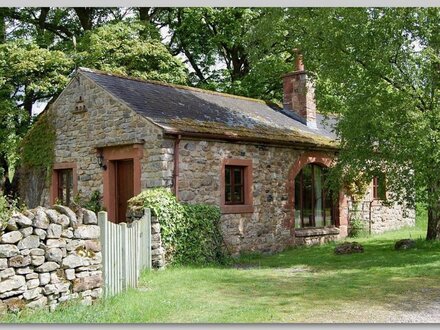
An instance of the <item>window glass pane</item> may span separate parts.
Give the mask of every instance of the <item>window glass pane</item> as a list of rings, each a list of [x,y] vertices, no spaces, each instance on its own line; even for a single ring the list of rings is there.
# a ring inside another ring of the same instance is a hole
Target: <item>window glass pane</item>
[[[294,202],[295,214],[295,228],[300,228],[301,226],[301,211],[302,207],[301,202],[301,178],[302,172],[301,170],[297,176],[296,175],[295,182]]]
[[[243,186],[239,185],[235,185],[233,189],[233,201],[235,202],[239,202],[243,201]]]
[[[385,176],[386,175],[382,174],[380,176],[376,178],[377,192],[376,191],[377,198],[384,200],[386,199],[386,183]]]
[[[327,191],[325,194],[325,213],[326,225],[333,225],[334,223],[333,215],[332,210],[332,206],[335,202],[332,197],[332,196],[331,192]]]
[[[225,169],[225,183],[226,185],[231,184],[231,168],[230,166],[226,166]]]
[[[323,209],[322,192],[323,194],[322,177],[321,167],[314,165],[313,164],[314,176],[314,192],[315,198],[314,203],[315,225],[317,227],[324,227]]]
[[[308,227],[313,225],[313,213],[312,208],[313,210],[312,181],[312,168],[309,164],[303,168],[303,223],[304,227]]]
[[[242,172],[243,172],[242,168],[238,168],[236,167],[233,169],[234,173],[234,184],[238,184],[239,185],[243,183],[242,180]]]
[[[227,202],[231,202],[232,200],[231,189],[230,185],[226,185],[225,188],[225,201]]]

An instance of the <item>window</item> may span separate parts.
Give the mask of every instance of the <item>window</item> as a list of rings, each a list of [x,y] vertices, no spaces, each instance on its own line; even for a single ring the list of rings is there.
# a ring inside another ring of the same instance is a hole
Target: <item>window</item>
[[[252,213],[254,209],[253,205],[252,188],[252,160],[234,159],[228,159],[223,160],[221,170],[221,201],[220,206],[222,213]]]
[[[229,166],[225,166],[225,204],[244,204],[244,167],[240,166],[233,166],[227,165]]]
[[[295,208],[295,228],[314,227],[323,227],[335,225],[338,209],[331,191],[325,188],[324,185],[327,173],[327,169],[315,164],[308,164],[302,168],[295,178],[294,202]]]
[[[58,176],[57,198],[59,202],[63,205],[67,205],[68,206],[72,202],[73,188],[73,170],[71,169],[59,169],[61,170],[56,170],[57,178]]]
[[[382,173],[382,175],[373,177],[373,199],[378,200],[385,200],[386,198],[386,182],[385,177]]]
[[[69,163],[66,162],[62,163],[55,163],[53,167],[50,199],[51,203],[59,202],[63,205],[70,205],[73,201],[73,199],[78,190],[77,188],[77,184],[78,179],[77,174],[77,166],[75,162]]]

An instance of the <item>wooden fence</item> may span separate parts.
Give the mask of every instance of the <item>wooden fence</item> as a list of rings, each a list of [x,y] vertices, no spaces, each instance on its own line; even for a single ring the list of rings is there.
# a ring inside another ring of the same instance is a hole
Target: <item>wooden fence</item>
[[[107,212],[102,211],[98,213],[98,221],[101,231],[101,241],[103,257],[103,272],[105,296],[111,296],[121,292],[126,289],[132,287],[137,287],[138,281],[140,274],[143,269],[151,269],[151,215],[149,209],[145,209],[144,215],[140,220],[136,220],[131,223],[124,223],[116,224],[108,221]]]

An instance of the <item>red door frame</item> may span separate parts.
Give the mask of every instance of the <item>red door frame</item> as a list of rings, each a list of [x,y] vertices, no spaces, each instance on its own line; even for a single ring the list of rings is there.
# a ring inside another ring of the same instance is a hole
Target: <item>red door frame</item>
[[[114,162],[116,160],[133,159],[133,187],[134,195],[141,193],[141,160],[143,157],[143,144],[131,144],[131,145],[104,147],[99,149],[104,158],[104,163],[107,167],[103,175],[103,203],[108,213],[108,219],[113,222],[116,218],[116,184],[115,180],[116,176],[115,170],[116,170]]]

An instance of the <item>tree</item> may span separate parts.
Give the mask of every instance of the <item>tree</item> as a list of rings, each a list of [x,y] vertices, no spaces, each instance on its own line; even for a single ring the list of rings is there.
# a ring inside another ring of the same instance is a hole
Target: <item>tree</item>
[[[295,35],[297,44],[302,50],[306,67],[315,78],[317,103],[320,111],[337,114],[340,118],[336,128],[341,141],[341,150],[338,156],[338,162],[333,174],[340,184],[361,174],[367,180],[380,173],[385,173],[388,190],[394,192],[390,200],[413,205],[417,199],[428,204],[428,222],[427,239],[440,239],[440,176],[438,170],[440,163],[440,117],[439,90],[440,68],[440,10],[435,8],[333,8],[329,9],[276,9],[266,18],[282,28],[281,36]]]
[[[139,77],[183,84],[187,82],[187,74],[184,66],[179,60],[174,58],[160,41],[158,31],[148,23],[138,24],[131,18],[124,17],[132,9],[92,8],[79,9],[47,8],[1,8],[0,14],[0,188],[7,193],[14,193],[13,184],[15,169],[19,162],[18,146],[22,138],[32,123],[32,110],[35,103],[41,101],[47,101],[58,94],[65,86],[76,64]],[[77,37],[79,48],[77,52],[73,46],[73,36]],[[75,13],[82,15],[80,20]]]
[[[245,36],[252,23],[258,16],[258,10],[244,8],[173,8],[161,13],[156,20],[156,24],[166,25],[170,33],[168,44],[174,55],[181,55],[186,58],[193,71],[190,77],[192,83],[200,87],[229,91],[233,91],[235,82],[242,80],[249,72],[250,68],[245,43]]]
[[[165,46],[153,36],[149,37],[145,34],[144,26],[136,22],[130,23],[119,22],[119,23],[105,25],[87,33],[79,42],[79,63],[84,66],[87,66],[98,69],[141,78],[180,84],[187,84],[187,74],[186,69],[181,61],[172,56]]]

